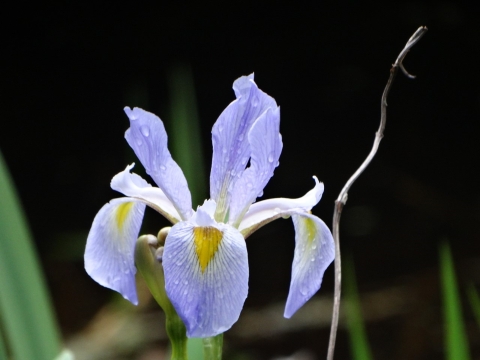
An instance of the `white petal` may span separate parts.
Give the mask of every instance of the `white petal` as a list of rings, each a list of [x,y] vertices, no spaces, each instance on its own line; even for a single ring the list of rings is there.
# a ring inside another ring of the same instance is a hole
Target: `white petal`
[[[112,189],[120,192],[127,196],[138,199],[151,207],[160,213],[173,223],[180,221],[181,217],[172,203],[160,188],[153,187],[142,178],[136,174],[129,172],[135,166],[132,164],[127,166],[125,170],[114,176],[111,182]]]
[[[302,197],[297,199],[279,198],[269,199],[252,204],[239,225],[239,229],[242,233],[246,237],[254,231],[264,225],[282,216],[288,216],[297,211],[304,212],[308,211],[320,201],[325,186],[314,176],[315,183],[315,187]]]
[[[172,227],[166,239],[163,258],[166,292],[177,312],[185,324],[188,337],[210,337],[224,332],[230,328],[238,319],[248,292],[248,260],[245,242],[241,234],[234,228],[226,224],[217,224],[215,226],[201,227],[185,221],[176,224]]]
[[[136,305],[138,302],[135,281],[134,251],[135,243],[139,233],[145,209],[145,205],[131,198],[122,198],[112,200],[101,208],[94,220],[88,236],[84,258],[86,272],[101,285],[121,293],[123,297]]]
[[[292,276],[289,293],[286,305],[284,316],[289,318],[307,301],[318,291],[321,285],[324,273],[335,257],[335,251],[333,237],[329,229],[323,221],[315,216],[308,214],[292,214],[292,218],[295,228],[296,233],[295,238],[296,243],[293,263],[292,266]]]

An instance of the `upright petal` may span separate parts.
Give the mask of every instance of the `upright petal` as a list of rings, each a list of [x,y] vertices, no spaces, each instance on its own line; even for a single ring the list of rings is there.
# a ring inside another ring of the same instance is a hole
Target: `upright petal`
[[[253,73],[249,76],[244,76],[236,80],[233,86],[237,99],[230,104],[222,113],[213,127],[212,132],[213,154],[212,165],[210,177],[210,197],[217,202],[217,220],[224,221],[229,201],[228,191],[234,186],[236,180],[244,170],[251,156],[250,146],[247,139],[250,129],[257,118],[269,108],[277,108],[275,100],[260,90],[253,80]]]
[[[292,212],[306,212],[311,210],[321,199],[324,190],[324,186],[314,175],[315,187],[304,195],[303,197],[295,199],[281,198],[277,198],[260,201],[251,205],[248,211],[240,222],[239,229],[245,238],[262,226],[270,222],[283,216],[290,216]]]
[[[181,220],[181,218],[174,206],[161,189],[156,187],[153,187],[138,175],[130,172],[130,170],[135,166],[132,164],[127,166],[125,170],[114,176],[111,182],[111,188],[122,193],[127,196],[134,198],[143,202],[161,214],[174,224],[175,223]]]
[[[138,302],[135,283],[134,249],[145,210],[145,205],[130,198],[121,198],[112,200],[101,208],[94,220],[88,236],[84,258],[86,272],[101,285],[121,293],[123,297],[136,305]]]
[[[315,216],[304,213],[291,214],[295,229],[296,234],[295,239],[296,243],[294,257],[292,267],[292,277],[284,315],[286,318],[290,318],[295,312],[319,290],[325,270],[331,263],[335,256],[334,241],[330,231],[324,222]]]
[[[180,215],[182,219],[188,219],[192,214],[191,196],[186,179],[182,171],[178,165],[172,158],[167,146],[168,138],[162,121],[155,115],[139,108],[131,109],[125,106],[124,110],[130,120],[130,127],[125,134],[126,139],[145,168],[147,173],[153,178],[155,182],[174,206]]]
[[[279,131],[280,115],[279,108],[269,108],[261,115],[253,125],[248,135],[248,139],[251,149],[251,155],[250,166],[243,173],[231,190],[231,197],[229,215],[230,219],[229,222],[237,226],[250,205],[255,201],[257,197],[262,196],[264,188],[273,175],[274,169],[278,166],[278,162],[283,146],[281,136]]]
[[[248,260],[245,242],[241,234],[234,228],[228,225],[213,223],[209,226],[198,226],[188,222],[180,222],[172,227],[166,240],[163,257],[166,292],[174,307],[186,326],[188,337],[210,337],[225,332],[237,321],[248,292]]]

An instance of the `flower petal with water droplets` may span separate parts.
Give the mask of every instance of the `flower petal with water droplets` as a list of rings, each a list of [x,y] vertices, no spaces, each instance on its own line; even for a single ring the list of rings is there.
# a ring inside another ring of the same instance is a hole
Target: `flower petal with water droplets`
[[[234,82],[233,86],[237,99],[227,106],[214,125],[212,131],[213,154],[210,178],[210,198],[216,201],[219,217],[225,216],[229,202],[229,192],[246,167],[251,155],[251,151],[247,136],[254,122],[269,108],[277,109],[277,105],[274,99],[260,90],[253,80],[253,73],[249,76],[242,76]],[[225,220],[221,218],[219,222]]]
[[[86,272],[101,285],[121,293],[123,297],[136,305],[138,302],[135,281],[134,251],[135,243],[139,233],[146,205],[131,198],[120,198],[112,200],[101,208],[94,220],[88,236],[84,258]]]
[[[177,312],[185,324],[188,337],[211,337],[224,332],[230,328],[238,319],[248,292],[248,260],[245,242],[241,234],[234,228],[226,224],[219,223],[206,227],[201,227],[186,221],[175,224],[171,229],[166,239],[163,258],[166,292]]]
[[[253,125],[248,135],[248,139],[251,149],[251,158],[250,165],[242,174],[231,191],[231,198],[229,210],[229,223],[238,226],[244,214],[248,208],[260,195],[273,174],[278,162],[283,146],[279,130],[280,116],[279,108],[268,108],[257,120]]]
[[[183,220],[188,219],[193,213],[190,193],[187,182],[183,173],[179,166],[172,158],[167,146],[168,138],[162,121],[155,115],[139,108],[131,109],[125,106],[124,110],[130,120],[130,127],[125,134],[125,138],[149,174],[174,206]]]
[[[292,277],[284,315],[286,318],[290,318],[295,312],[319,290],[322,282],[324,272],[334,259],[335,255],[335,250],[333,237],[329,229],[323,221],[317,217],[306,213],[292,213],[292,218],[295,228],[295,249],[292,267]]]
[[[130,173],[130,170],[135,166],[132,164],[127,166],[125,170],[114,176],[111,182],[111,188],[122,193],[127,196],[135,198],[143,202],[161,214],[174,224],[182,219],[181,218],[174,206],[161,189],[156,187],[153,187],[138,175],[134,173]]]

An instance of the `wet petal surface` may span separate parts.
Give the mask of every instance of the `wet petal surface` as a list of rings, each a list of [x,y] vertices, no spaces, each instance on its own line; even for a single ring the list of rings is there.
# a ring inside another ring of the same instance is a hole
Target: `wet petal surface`
[[[289,293],[287,300],[284,316],[288,319],[315,294],[320,288],[325,270],[331,263],[335,256],[334,242],[330,230],[322,220],[315,216],[303,213],[291,214],[295,229],[295,247],[294,258],[292,266],[292,276]]]
[[[166,240],[163,259],[167,294],[179,315],[185,323],[188,337],[208,337],[217,335],[229,329],[238,319],[248,292],[248,260],[245,242],[241,234],[231,226],[224,224],[217,224],[210,226],[197,226],[189,222],[182,222],[173,226]]]
[[[121,293],[123,297],[136,305],[138,303],[135,280],[134,249],[145,210],[145,205],[130,198],[121,198],[112,200],[101,208],[94,220],[88,236],[84,258],[86,272],[101,285]]]
[[[146,170],[173,205],[183,220],[188,219],[193,213],[192,209],[191,196],[184,174],[178,165],[172,158],[167,146],[168,138],[162,121],[157,116],[142,109],[138,108],[131,109],[127,106],[124,110],[130,120],[130,127],[125,134],[125,138],[139,159]]]

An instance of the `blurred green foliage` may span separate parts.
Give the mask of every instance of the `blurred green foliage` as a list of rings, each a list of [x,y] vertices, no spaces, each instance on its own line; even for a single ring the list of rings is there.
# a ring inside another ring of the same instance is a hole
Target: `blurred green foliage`
[[[350,256],[346,259],[344,275],[345,281],[345,302],[347,326],[349,335],[352,359],[359,360],[369,360],[373,359],[368,341],[361,310],[361,305],[356,282],[353,258]]]
[[[50,301],[30,233],[14,186],[1,153],[0,154],[0,294],[0,326],[12,357],[18,360],[52,360],[61,352],[58,329],[54,319]],[[0,343],[0,357],[4,346]]]
[[[439,254],[440,252],[440,274],[442,289],[445,335],[446,360],[466,360],[470,359],[468,340],[465,331],[462,315],[461,304],[451,251],[448,243],[445,241],[440,244]]]

